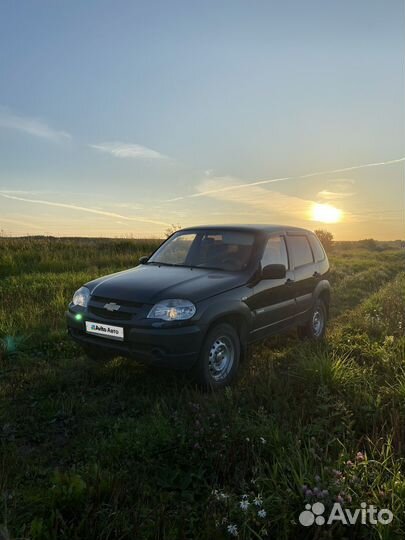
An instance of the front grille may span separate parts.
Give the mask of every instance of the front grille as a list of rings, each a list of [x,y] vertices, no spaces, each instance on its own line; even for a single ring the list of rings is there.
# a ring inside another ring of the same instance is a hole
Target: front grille
[[[109,320],[128,321],[137,315],[143,304],[139,302],[126,300],[119,300],[98,296],[91,296],[88,306],[88,312],[101,318]],[[119,309],[115,311],[111,311],[105,308],[105,304],[116,303],[119,307]]]
[[[112,320],[130,320],[133,314],[128,312],[118,311],[110,311],[103,308],[96,307],[89,305],[88,309],[90,313],[102,318]]]
[[[92,296],[91,299],[92,302],[103,304],[114,302],[123,307],[138,308],[138,309],[142,307],[144,303],[136,302],[137,301],[119,300],[98,296]]]

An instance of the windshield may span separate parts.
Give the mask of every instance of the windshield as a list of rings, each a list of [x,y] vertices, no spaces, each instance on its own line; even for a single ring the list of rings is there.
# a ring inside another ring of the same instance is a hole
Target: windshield
[[[249,232],[227,231],[200,231],[194,232],[180,231],[167,240],[149,259],[148,263],[218,269],[226,271],[240,271],[247,267],[251,258],[254,241],[254,234]]]

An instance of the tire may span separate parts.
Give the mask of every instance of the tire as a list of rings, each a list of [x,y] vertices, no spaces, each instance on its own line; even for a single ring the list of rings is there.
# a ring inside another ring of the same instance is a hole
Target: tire
[[[199,358],[195,367],[194,373],[194,377],[197,383],[205,389],[209,389],[214,390],[223,388],[231,384],[235,377],[238,371],[240,362],[241,350],[240,338],[235,328],[231,325],[227,323],[219,323],[209,331],[204,341]]]
[[[100,363],[104,363],[109,361],[113,359],[116,355],[113,353],[100,347],[94,346],[84,346],[83,348],[84,352],[89,359],[96,362]]]
[[[322,340],[324,336],[326,331],[327,317],[327,309],[325,303],[322,299],[317,299],[311,311],[311,314],[306,324],[298,327],[298,334],[301,339],[309,338],[310,339],[316,341]]]

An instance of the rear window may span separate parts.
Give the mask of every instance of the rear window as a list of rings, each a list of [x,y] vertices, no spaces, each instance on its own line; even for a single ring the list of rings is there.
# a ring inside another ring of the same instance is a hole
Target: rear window
[[[302,235],[292,236],[292,234],[289,238],[289,244],[291,248],[293,255],[295,267],[297,267],[312,263],[314,262],[313,257],[312,251],[308,240],[306,236]]]
[[[310,235],[309,238],[312,249],[316,262],[322,261],[325,257],[325,253],[319,239],[315,236]]]

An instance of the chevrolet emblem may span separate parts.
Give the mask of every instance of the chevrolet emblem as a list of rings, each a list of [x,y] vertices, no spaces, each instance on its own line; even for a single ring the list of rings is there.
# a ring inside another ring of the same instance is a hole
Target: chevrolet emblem
[[[112,302],[104,305],[104,308],[109,311],[117,311],[119,310],[121,306],[113,302]]]

